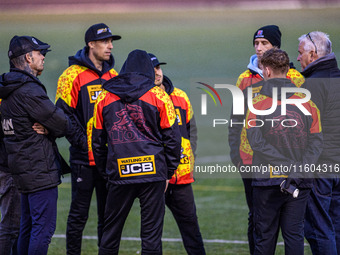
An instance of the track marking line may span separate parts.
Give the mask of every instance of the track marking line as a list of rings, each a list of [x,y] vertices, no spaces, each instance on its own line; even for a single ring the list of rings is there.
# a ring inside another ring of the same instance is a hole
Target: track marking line
[[[214,239],[203,239],[203,242],[206,243],[212,243],[229,244],[233,244],[248,245],[248,241],[236,240],[232,240]],[[182,242],[182,239],[180,238],[162,238],[162,241],[165,242]],[[142,240],[138,237],[122,237],[121,240],[132,241],[140,241]],[[92,240],[97,240],[97,236],[83,236],[83,239]],[[62,234],[56,234],[52,236],[54,237],[52,238],[61,238],[66,239],[66,235]],[[282,242],[278,242],[277,245],[282,246],[285,244]],[[304,245],[305,246],[309,246],[306,242]]]

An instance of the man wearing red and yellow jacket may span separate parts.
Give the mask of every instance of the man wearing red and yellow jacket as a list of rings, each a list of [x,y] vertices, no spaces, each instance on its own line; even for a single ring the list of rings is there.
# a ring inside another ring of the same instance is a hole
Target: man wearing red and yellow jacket
[[[134,50],[128,56],[118,76],[111,79],[103,85],[103,90],[96,103],[94,111],[94,122],[92,136],[92,148],[96,164],[100,173],[108,181],[108,194],[105,212],[105,221],[103,235],[99,251],[99,255],[110,254],[118,254],[121,236],[124,224],[135,199],[139,198],[141,210],[141,226],[142,254],[162,254],[162,248],[161,239],[165,209],[165,201],[164,192],[168,183],[178,166],[180,159],[181,138],[176,118],[176,113],[170,98],[165,92],[154,84],[154,71],[149,55],[145,51]]]
[[[205,251],[196,213],[196,209],[192,187],[191,185],[194,181],[193,174],[195,153],[197,144],[197,130],[192,107],[188,97],[185,92],[173,86],[172,82],[168,77],[164,76],[160,65],[167,64],[163,62],[160,63],[155,55],[148,53],[153,64],[155,72],[155,84],[167,92],[173,102],[177,117],[177,121],[179,126],[181,138],[181,156],[180,163],[177,169],[171,179],[165,196],[165,202],[173,214],[179,228],[183,241],[184,246],[188,254],[205,254]]]
[[[91,26],[85,34],[85,41],[86,45],[83,49],[78,51],[75,56],[69,57],[69,66],[59,78],[56,99],[56,105],[64,110],[71,120],[74,128],[74,135],[66,137],[70,143],[70,157],[72,181],[72,200],[67,223],[66,242],[67,250],[67,254],[80,254],[81,250],[82,234],[88,217],[88,213],[93,191],[95,188],[97,197],[98,227],[98,246],[100,243],[104,221],[104,211],[107,193],[104,179],[99,175],[94,161],[92,152],[87,150],[90,140],[86,139],[92,128],[94,103],[101,92],[103,83],[117,75],[117,72],[113,69],[114,65],[114,59],[111,53],[113,40],[120,40],[120,36],[112,34],[108,26],[102,23]]]
[[[268,25],[258,29],[253,36],[253,44],[256,54],[252,55],[250,59],[250,63],[247,65],[248,69],[241,74],[238,79],[236,85],[238,87],[242,90],[247,99],[247,88],[252,87],[252,96],[253,98],[258,95],[263,85],[257,83],[263,80],[263,75],[260,64],[260,61],[264,53],[275,46],[280,48],[281,44],[281,33],[278,26],[274,25]],[[231,160],[235,166],[239,167],[242,165],[251,165],[252,163],[253,152],[249,144],[247,137],[246,130],[242,124],[236,124],[229,128],[229,138],[230,154]],[[242,174],[242,178],[245,190],[247,204],[249,209],[248,228],[248,237],[250,252],[250,254],[253,254],[254,244],[253,240],[252,207],[252,182],[251,175]],[[294,68],[291,62],[290,67],[286,77],[291,80],[298,88],[304,83],[304,77]],[[246,116],[236,116],[232,115],[231,118],[234,123],[242,123]],[[246,104],[244,109],[247,109]]]

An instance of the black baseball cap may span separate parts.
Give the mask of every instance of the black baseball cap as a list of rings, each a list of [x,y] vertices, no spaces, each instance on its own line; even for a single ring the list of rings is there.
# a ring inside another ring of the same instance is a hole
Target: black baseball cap
[[[164,65],[168,63],[163,62],[159,62],[159,61],[155,55],[151,53],[148,53],[148,55],[149,55],[153,65],[155,67],[159,65]]]
[[[30,36],[18,36],[16,35],[11,39],[9,47],[8,55],[9,59],[12,59],[24,54],[28,53],[32,51],[41,51],[43,55],[44,54],[45,54],[49,51],[50,45],[47,44],[34,37]]]
[[[108,38],[112,38],[112,40],[117,40],[121,39],[121,36],[117,35],[112,35],[110,28],[105,24],[103,23],[93,24],[90,28],[89,27],[85,34],[85,41],[86,45],[91,41],[95,41],[104,39]]]

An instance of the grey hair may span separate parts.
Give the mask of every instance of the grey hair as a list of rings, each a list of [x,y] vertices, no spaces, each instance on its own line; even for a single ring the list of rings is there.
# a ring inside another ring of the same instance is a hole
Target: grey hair
[[[303,42],[305,43],[304,48],[305,51],[310,51],[314,50],[315,52],[315,46],[317,50],[317,54],[320,58],[332,52],[332,44],[329,38],[329,35],[323,32],[317,31],[309,32],[310,38],[305,34],[301,36],[298,38],[299,42],[299,43]],[[313,42],[311,40],[312,38]]]

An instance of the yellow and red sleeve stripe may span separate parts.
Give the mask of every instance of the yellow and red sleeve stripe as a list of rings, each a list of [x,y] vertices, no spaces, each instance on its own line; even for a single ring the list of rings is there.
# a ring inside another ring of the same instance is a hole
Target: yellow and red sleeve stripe
[[[62,100],[69,106],[75,108],[77,104],[78,96],[80,88],[80,82],[78,82],[81,77],[79,77],[80,74],[85,72],[88,68],[76,65],[72,65],[64,71],[62,75],[59,77],[58,81],[58,85],[56,95],[56,102],[59,98]]]
[[[161,121],[159,126],[163,129],[169,128],[175,123],[176,117],[176,113],[172,102],[169,95],[163,90],[161,88],[157,87],[153,87],[139,99],[153,105],[157,108],[160,114]]]
[[[294,68],[290,68],[287,74],[287,78],[290,79],[292,83],[296,85],[296,87],[301,87],[302,85],[305,81],[305,80],[302,74],[295,69]]]
[[[189,99],[186,93],[183,91],[177,88],[175,88],[173,92],[171,94],[171,98],[173,103],[175,107],[179,107],[184,110],[186,111],[186,123],[189,123],[193,116],[193,110]]]

